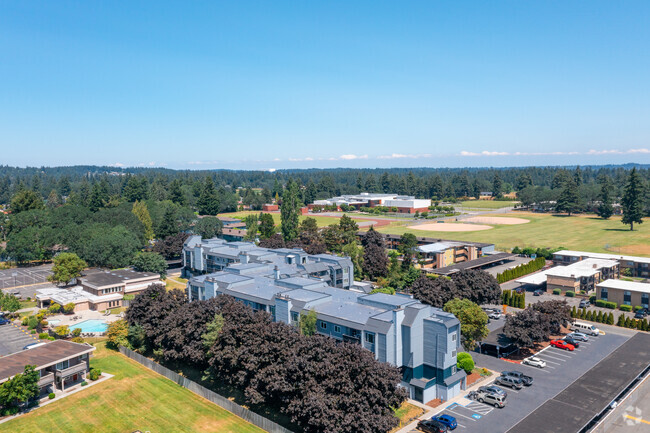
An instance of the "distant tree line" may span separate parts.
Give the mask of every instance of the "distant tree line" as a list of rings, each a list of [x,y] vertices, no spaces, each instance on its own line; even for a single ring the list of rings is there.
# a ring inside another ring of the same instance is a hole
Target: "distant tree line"
[[[134,299],[126,313],[126,321],[112,325],[109,334],[113,345],[125,345],[146,354],[151,354],[168,365],[184,366],[205,371],[205,380],[234,387],[240,391],[246,403],[254,409],[272,408],[288,417],[293,424],[305,432],[339,432],[362,431],[387,432],[399,424],[393,412],[406,398],[404,391],[399,385],[401,376],[398,369],[374,359],[374,355],[357,344],[337,342],[332,338],[316,334],[312,336],[303,335],[296,327],[272,321],[272,317],[266,312],[255,312],[244,304],[224,295],[204,301],[187,302],[182,291],[168,291],[161,285],[152,285]]]

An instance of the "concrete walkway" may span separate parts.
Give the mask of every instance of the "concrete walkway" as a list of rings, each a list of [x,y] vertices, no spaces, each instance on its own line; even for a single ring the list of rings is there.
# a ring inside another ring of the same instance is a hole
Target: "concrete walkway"
[[[450,405],[456,403],[461,405],[465,405],[473,401],[466,398],[468,393],[477,389],[481,386],[485,386],[491,384],[500,374],[500,372],[489,370],[492,374],[491,376],[479,381],[460,393],[458,396],[446,401],[434,408],[413,400],[409,399],[408,402],[425,410],[425,413],[413,421],[396,432],[394,433],[408,433],[415,430],[419,421],[429,419],[433,416],[442,412]]]

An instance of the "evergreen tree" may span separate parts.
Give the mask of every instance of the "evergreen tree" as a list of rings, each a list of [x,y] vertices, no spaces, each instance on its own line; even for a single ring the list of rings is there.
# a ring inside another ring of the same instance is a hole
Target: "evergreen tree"
[[[182,190],[182,183],[180,179],[175,179],[170,183],[169,199],[174,203],[180,205],[178,206],[183,206],[187,205],[187,201],[184,194]]]
[[[172,205],[168,205],[165,209],[161,223],[157,230],[156,235],[157,239],[163,239],[169,236],[175,235],[179,232],[179,228],[176,217],[176,210]]]
[[[618,317],[617,326],[622,327],[626,326],[625,325],[625,316],[622,312]]]
[[[268,239],[276,233],[276,229],[272,215],[268,213],[261,213],[259,217],[260,222],[259,229],[261,239]]]
[[[493,183],[493,195],[499,199],[502,195],[503,183],[501,177],[500,177],[498,172],[494,174]]]
[[[622,224],[630,224],[630,230],[634,229],[634,223],[642,224],[643,220],[644,187],[641,178],[634,167],[631,171],[627,182],[621,202],[623,213]]]
[[[362,243],[364,248],[363,257],[363,271],[370,279],[375,280],[380,277],[386,277],[388,269],[388,263],[389,261],[385,251],[384,240],[382,235],[374,230],[372,225],[370,229],[363,237]]]
[[[611,312],[609,312],[607,322],[607,324],[612,325],[614,325],[615,322],[613,313]]]
[[[612,196],[612,186],[611,179],[607,176],[603,176],[601,182],[600,200],[600,204],[597,211],[598,216],[604,219],[609,219],[613,215]]]
[[[573,179],[567,179],[561,192],[556,204],[556,212],[567,212],[570,217],[571,213],[578,212],[582,209],[578,187]]]
[[[595,321],[599,323],[602,323],[603,319],[603,315],[601,311],[599,310]]]
[[[214,215],[218,214],[220,205],[218,195],[212,179],[210,176],[207,176],[202,187],[197,203],[198,210],[200,215]]]
[[[292,179],[287,183],[287,187],[283,195],[281,207],[281,225],[282,235],[285,242],[293,241],[298,237],[299,213],[300,204],[298,200],[298,188],[296,183]]]

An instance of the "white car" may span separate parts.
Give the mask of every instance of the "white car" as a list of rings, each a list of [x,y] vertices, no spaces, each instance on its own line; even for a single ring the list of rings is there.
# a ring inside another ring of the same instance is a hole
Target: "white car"
[[[540,368],[542,368],[546,367],[546,362],[543,360],[537,357],[533,356],[526,358],[521,362],[524,364]]]

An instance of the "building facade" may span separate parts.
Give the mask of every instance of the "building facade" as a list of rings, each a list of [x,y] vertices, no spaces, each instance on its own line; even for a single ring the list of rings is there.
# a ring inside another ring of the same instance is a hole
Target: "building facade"
[[[611,279],[597,284],[597,299],[615,303],[618,305],[629,305],[633,307],[637,307],[650,308],[650,284],[646,283],[620,280],[621,279]]]
[[[184,272],[193,276],[188,280],[187,292],[190,301],[207,299],[223,294],[229,295],[257,310],[269,313],[275,321],[298,326],[300,315],[313,311],[317,314],[316,332],[343,341],[359,344],[373,353],[376,359],[399,367],[403,373],[402,384],[408,391],[410,397],[422,402],[427,402],[436,398],[447,400],[458,394],[465,385],[465,372],[456,370],[456,357],[460,347],[460,324],[454,315],[421,303],[407,295],[369,294],[352,289],[353,268],[349,259],[323,254],[310,256],[300,249],[261,249],[252,244],[238,243],[225,244],[214,240],[190,239],[186,243],[184,259],[192,267]],[[197,265],[208,267],[208,259],[211,263],[211,273],[197,273]]]
[[[310,209],[326,206],[332,206],[336,205],[340,210],[340,205],[347,205],[359,209],[363,207],[375,207],[382,206],[392,208],[396,208],[398,213],[409,213],[424,212],[428,211],[432,201],[428,199],[417,199],[412,196],[407,196],[392,194],[382,194],[368,193],[364,192],[356,195],[345,195],[323,200],[315,200],[314,203],[309,205]]]
[[[633,256],[627,256],[615,254],[611,254],[595,253],[578,251],[562,250],[553,254],[553,262],[559,265],[566,265],[578,262],[589,258],[611,260],[619,261],[620,271],[624,274],[628,274],[633,277],[650,277],[650,258]]]

